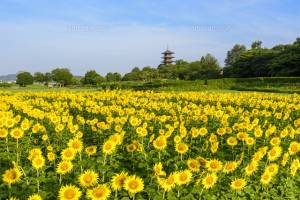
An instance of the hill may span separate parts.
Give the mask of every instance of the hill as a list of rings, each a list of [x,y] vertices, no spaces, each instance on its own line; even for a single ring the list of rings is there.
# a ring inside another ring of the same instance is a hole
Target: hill
[[[5,81],[15,81],[16,80],[16,76],[18,75],[14,74],[9,74],[7,75],[0,75],[0,80]]]

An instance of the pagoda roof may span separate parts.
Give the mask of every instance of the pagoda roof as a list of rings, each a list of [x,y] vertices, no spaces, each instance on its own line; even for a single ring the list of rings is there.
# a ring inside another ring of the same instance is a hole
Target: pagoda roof
[[[174,52],[173,52],[168,49],[166,51],[161,54],[174,54]]]
[[[168,56],[160,57],[164,59],[165,58],[171,58],[169,59],[173,58],[174,58],[174,57],[170,55],[171,56]]]

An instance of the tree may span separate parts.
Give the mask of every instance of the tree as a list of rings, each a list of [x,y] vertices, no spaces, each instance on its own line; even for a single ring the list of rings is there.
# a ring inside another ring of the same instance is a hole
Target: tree
[[[83,84],[96,85],[102,82],[104,82],[105,79],[94,70],[89,71],[87,72],[82,80]]]
[[[56,82],[62,86],[70,85],[72,82],[73,76],[69,69],[65,68],[57,68],[53,70],[52,69],[51,75],[52,73],[52,79]]]
[[[225,60],[225,65],[226,67],[233,66],[240,58],[241,54],[247,50],[246,47],[247,46],[236,44],[231,50],[227,52],[227,56]]]
[[[52,79],[52,74],[48,72],[44,74],[44,81],[47,86]]]
[[[18,74],[17,77],[16,83],[22,87],[24,87],[28,85],[33,84],[33,82],[34,80],[32,75],[28,72],[22,72]]]
[[[261,49],[262,43],[262,41],[261,41],[257,40],[259,41],[254,41],[251,46],[252,49]]]
[[[108,82],[112,82],[121,81],[122,77],[121,74],[116,72],[114,73],[109,72],[108,74],[107,72],[106,79]]]
[[[40,72],[35,72],[34,75],[34,80],[35,82],[44,83],[46,78],[45,74],[44,74]]]

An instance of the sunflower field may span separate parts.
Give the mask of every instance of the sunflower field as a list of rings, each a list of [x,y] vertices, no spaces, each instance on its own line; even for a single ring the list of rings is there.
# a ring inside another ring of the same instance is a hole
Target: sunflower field
[[[187,199],[300,199],[300,163],[299,159],[300,147],[300,96],[257,93],[183,92],[160,92],[108,91],[86,92],[9,92],[1,91],[0,96],[0,199],[26,199],[30,200],[53,199],[67,200],[90,199],[94,200],[117,199],[125,200],[134,199]]]

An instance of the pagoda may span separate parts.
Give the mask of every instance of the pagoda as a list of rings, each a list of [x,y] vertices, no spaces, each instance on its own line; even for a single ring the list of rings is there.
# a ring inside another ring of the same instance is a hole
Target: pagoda
[[[167,48],[167,50],[162,53],[163,55],[163,57],[160,57],[163,59],[162,64],[164,65],[168,65],[173,63],[173,60],[172,59],[174,58],[173,54],[175,53],[171,51]]]

